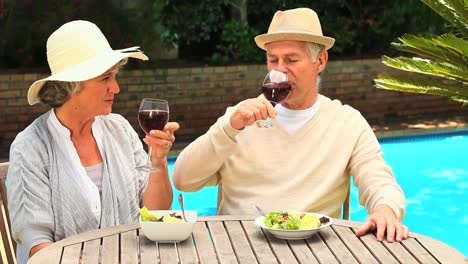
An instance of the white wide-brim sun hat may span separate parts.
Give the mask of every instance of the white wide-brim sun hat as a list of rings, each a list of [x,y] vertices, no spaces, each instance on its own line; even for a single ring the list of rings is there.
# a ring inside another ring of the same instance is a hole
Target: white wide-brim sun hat
[[[121,60],[130,57],[148,61],[148,57],[137,47],[115,50],[112,49],[109,43],[99,28],[94,24],[90,22],[81,20],[76,20],[65,24],[51,34],[47,42],[47,60],[52,74],[48,77],[34,82],[29,88],[27,97],[30,106],[39,102],[38,94],[46,81],[59,81],[76,82],[85,81],[96,77],[104,73]]]
[[[274,15],[269,27],[268,33],[259,35],[255,37],[255,41],[258,47],[265,50],[265,44],[277,41],[300,41],[316,43],[325,46],[325,49],[329,49],[334,45],[335,39],[330,37],[324,36],[323,35],[320,22],[316,12],[308,8],[298,8],[284,11],[277,11]]]

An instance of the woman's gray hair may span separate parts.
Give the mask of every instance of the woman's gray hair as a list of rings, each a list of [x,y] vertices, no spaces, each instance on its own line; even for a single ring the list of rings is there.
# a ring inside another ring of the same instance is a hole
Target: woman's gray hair
[[[80,90],[82,82],[53,81],[47,81],[40,90],[38,94],[39,100],[43,103],[53,108],[59,107],[65,103],[71,96],[75,94]],[[109,71],[116,68],[120,68],[127,63],[128,59],[129,58],[125,58],[111,68]]]
[[[306,47],[310,57],[315,61],[316,60],[318,55],[321,51],[325,49],[325,46],[320,44],[310,42],[306,42]]]
[[[79,91],[82,82],[51,81],[47,81],[40,90],[38,96],[40,101],[45,104],[53,108],[59,107],[72,95]]]

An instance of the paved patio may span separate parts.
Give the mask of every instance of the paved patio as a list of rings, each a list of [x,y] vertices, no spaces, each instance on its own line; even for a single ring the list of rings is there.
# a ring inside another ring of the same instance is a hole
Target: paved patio
[[[383,137],[407,135],[442,132],[447,131],[464,130],[468,130],[468,115],[458,115],[435,116],[431,115],[407,118],[406,120],[399,120],[389,121],[386,125],[370,124],[378,137]]]

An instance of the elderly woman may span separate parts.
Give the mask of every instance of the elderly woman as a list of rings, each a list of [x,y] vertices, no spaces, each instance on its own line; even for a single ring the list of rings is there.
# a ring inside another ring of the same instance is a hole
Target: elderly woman
[[[52,109],[38,118],[15,138],[10,151],[10,167],[8,173],[8,199],[13,236],[18,244],[18,259],[20,264],[39,250],[63,238],[86,231],[116,225],[138,222],[140,206],[145,206],[151,209],[170,209],[173,194],[168,176],[166,156],[175,139],[173,134],[180,126],[176,123],[168,123],[162,131],[153,130],[144,140],[152,149],[152,165],[160,168],[160,172],[150,172],[139,169],[145,166],[148,157],[138,136],[126,119],[119,115],[111,113],[114,97],[120,90],[116,77],[119,70],[129,57],[145,60],[149,59],[137,47],[121,50],[113,50],[97,26],[87,21],[73,21],[63,25],[50,36],[47,43],[47,55],[52,74],[47,78],[37,81],[28,90],[28,100],[31,105],[40,102],[49,105]]]

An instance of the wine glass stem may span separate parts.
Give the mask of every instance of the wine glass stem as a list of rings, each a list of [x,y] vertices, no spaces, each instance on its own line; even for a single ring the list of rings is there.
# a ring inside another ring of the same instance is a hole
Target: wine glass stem
[[[268,117],[265,121],[264,123],[264,127],[267,128],[273,127],[273,123],[272,118]]]
[[[264,126],[265,128],[269,128],[273,127],[273,122],[272,118],[268,117],[267,118],[265,121]],[[275,107],[277,103],[273,101],[270,101],[270,103],[271,103],[273,107]]]
[[[152,147],[150,146],[148,146],[148,167],[151,173],[152,172],[160,172],[160,169],[153,166],[152,159],[152,154],[151,156],[152,151]]]

